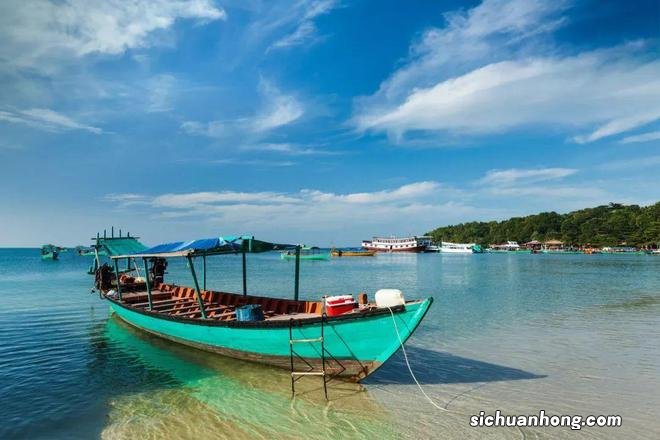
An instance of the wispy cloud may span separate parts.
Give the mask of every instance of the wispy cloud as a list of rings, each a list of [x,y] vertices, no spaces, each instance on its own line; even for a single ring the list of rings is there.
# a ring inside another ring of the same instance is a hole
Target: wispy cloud
[[[147,85],[148,99],[147,111],[151,113],[158,112],[164,112],[171,111],[173,108],[172,98],[173,100],[173,90],[175,86],[176,80],[174,76],[169,74],[161,74],[155,76],[149,80]]]
[[[448,15],[446,28],[427,31],[420,42],[411,48],[412,60],[392,74],[375,95],[357,101],[353,122],[359,129],[387,133],[395,139],[403,140],[406,134],[415,132],[472,134],[499,133],[531,126],[552,125],[554,130],[563,129],[578,143],[587,143],[622,133],[660,119],[660,62],[643,56],[643,50],[651,43],[635,42],[625,46],[580,53],[569,56],[556,55],[559,50],[549,51],[536,38],[555,29],[564,22],[561,14],[566,8],[567,2],[487,0],[467,12]]]
[[[314,1],[300,1],[297,6],[298,16],[293,23],[295,30],[279,39],[272,44],[268,49],[281,49],[310,43],[318,39],[318,33],[316,25],[314,21],[317,17],[327,14],[339,5],[336,0],[316,0]]]
[[[588,202],[596,200],[601,201],[606,200],[610,193],[597,186],[580,184],[566,184],[565,179],[578,173],[578,169],[554,167],[554,168],[511,169],[501,170],[490,170],[481,178],[476,181],[477,191],[490,197],[504,197],[520,201],[522,199],[567,200]]]
[[[319,147],[293,144],[289,143],[260,143],[258,144],[240,146],[240,150],[245,151],[255,151],[279,153],[286,155],[293,156],[329,155],[335,155],[340,153]]]
[[[625,159],[607,162],[599,165],[597,168],[602,170],[611,171],[634,170],[638,169],[655,168],[660,167],[660,155],[653,155],[655,156],[642,157],[630,159]]]
[[[71,0],[63,2],[55,2],[44,0],[6,0],[0,4],[0,37],[4,43],[0,46],[0,62],[9,64],[15,67],[43,71],[57,70],[65,60],[72,60],[92,54],[118,55],[132,48],[146,47],[156,44],[158,40],[149,38],[153,32],[167,29],[180,19],[189,19],[202,22],[225,19],[227,14],[211,0],[149,0],[90,2],[82,0]]]
[[[106,201],[120,204],[124,206],[138,205],[143,204],[149,204],[149,199],[145,196],[140,194],[132,193],[112,193],[105,195],[103,199]]]
[[[84,124],[75,120],[70,117],[49,109],[37,108],[18,111],[0,111],[0,121],[23,124],[32,127],[48,131],[82,130],[97,134],[104,132],[100,128]]]
[[[479,183],[486,184],[496,184],[498,185],[515,183],[523,181],[527,183],[534,182],[560,179],[577,173],[578,169],[564,168],[538,168],[534,169],[518,169],[492,170],[488,171],[484,177],[479,180]]]
[[[222,165],[241,165],[246,166],[269,167],[279,168],[282,167],[288,167],[295,166],[297,162],[291,161],[272,160],[266,159],[256,159],[234,158],[227,158],[223,159],[217,159],[210,162],[211,164]]]
[[[215,120],[207,122],[191,121],[186,121],[181,124],[181,129],[188,134],[220,139],[239,138],[242,143],[249,142],[256,143],[270,132],[298,121],[304,114],[304,105],[292,94],[286,94],[269,81],[262,79],[259,88],[261,99],[260,107],[253,115],[249,116],[226,120]]]
[[[260,85],[260,89],[265,102],[264,108],[254,119],[252,126],[255,131],[260,132],[271,130],[291,123],[297,120],[305,113],[302,104],[292,95],[283,94],[278,88],[268,81],[262,80]]]
[[[660,131],[654,131],[652,132],[644,133],[636,135],[628,136],[619,141],[624,144],[633,143],[649,142],[656,140],[660,140]]]
[[[437,182],[428,181],[412,183],[395,188],[369,192],[341,193],[328,192],[316,189],[306,189],[296,192],[259,191],[255,192],[223,191],[165,194],[144,197],[150,210],[162,218],[186,218],[211,219],[223,225],[253,230],[261,228],[272,228],[272,224],[286,224],[291,228],[299,228],[303,230],[315,230],[319,228],[329,228],[336,230],[349,221],[356,229],[374,228],[370,231],[418,233],[431,225],[439,218],[455,219],[468,213],[481,214],[489,210],[480,210],[462,203],[442,200],[444,186]],[[106,198],[110,202],[122,204],[121,194]],[[130,193],[125,200],[133,204],[135,195]],[[401,230],[403,224],[405,231]]]
[[[316,190],[303,190],[303,194],[315,202],[338,202],[352,204],[362,204],[385,203],[417,199],[432,195],[440,190],[441,186],[438,182],[430,181],[424,181],[401,186],[401,187],[391,190],[385,190],[373,192],[366,192],[343,194],[328,193]]]

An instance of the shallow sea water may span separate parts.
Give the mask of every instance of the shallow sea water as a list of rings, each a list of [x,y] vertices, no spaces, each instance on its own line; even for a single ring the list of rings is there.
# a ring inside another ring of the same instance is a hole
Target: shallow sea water
[[[368,292],[371,298],[378,288],[399,287],[409,298],[431,296],[436,299],[425,320],[406,346],[411,365],[426,393],[443,409],[437,409],[424,399],[408,372],[401,351],[362,384],[331,381],[329,402],[325,402],[319,379],[302,379],[295,399],[291,399],[289,372],[212,355],[145,335],[110,315],[107,304],[90,291],[92,277],[84,274],[91,259],[65,252],[58,262],[41,262],[37,249],[0,249],[0,438],[62,439],[75,438],[324,438],[498,438],[580,438],[660,438],[660,276],[660,257],[640,255],[446,255],[438,254],[392,255],[301,263],[301,296],[314,300],[325,294]],[[542,409],[551,414],[615,414],[623,416],[622,428],[471,428],[468,417],[482,410],[490,414],[499,409],[506,414],[536,414]],[[276,253],[248,256],[249,293],[290,297],[293,290],[293,262],[281,261]],[[208,259],[208,287],[232,291],[241,290],[240,257],[225,256]],[[192,284],[184,263],[171,263],[168,279],[183,284]]]

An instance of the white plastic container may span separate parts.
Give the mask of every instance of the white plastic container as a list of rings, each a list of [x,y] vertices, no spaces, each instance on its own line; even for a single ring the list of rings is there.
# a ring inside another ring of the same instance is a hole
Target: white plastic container
[[[405,304],[404,294],[398,289],[379,289],[375,294],[375,299],[377,307],[393,307],[403,305]]]

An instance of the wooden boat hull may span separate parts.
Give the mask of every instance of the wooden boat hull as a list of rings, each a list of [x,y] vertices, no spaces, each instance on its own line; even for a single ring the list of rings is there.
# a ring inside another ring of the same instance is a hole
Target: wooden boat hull
[[[364,257],[375,256],[376,252],[377,251],[370,250],[366,250],[368,251],[334,251],[330,254],[334,257]]]
[[[239,359],[257,362],[290,369],[289,342],[289,321],[263,321],[256,323],[226,323],[210,320],[183,319],[131,307],[110,298],[111,308],[119,318],[140,329],[166,339],[200,349]],[[326,357],[326,367],[348,379],[357,381],[371,374],[391,357],[401,346],[395,329],[392,314],[396,321],[401,339],[404,343],[413,333],[432,304],[432,297],[424,300],[407,303],[405,307],[393,308],[393,314],[387,309],[366,315],[341,316],[337,318],[328,318],[324,325],[325,347],[330,354],[338,360],[344,370],[340,372],[340,365]],[[319,338],[321,330],[321,317],[296,321],[293,327],[293,339]],[[320,343],[302,343],[294,345],[296,352],[317,367],[321,363]],[[296,361],[296,369],[302,368],[301,362]]]

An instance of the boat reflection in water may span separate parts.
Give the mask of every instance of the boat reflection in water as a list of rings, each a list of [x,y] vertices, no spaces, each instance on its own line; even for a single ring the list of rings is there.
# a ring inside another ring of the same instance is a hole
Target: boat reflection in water
[[[398,436],[385,411],[375,403],[361,385],[341,381],[333,382],[329,403],[323,397],[322,386],[316,381],[302,381],[294,399],[290,398],[290,377],[280,369],[214,355],[163,340],[132,328],[114,316],[107,321],[105,331],[107,346],[99,352],[109,365],[102,365],[105,374],[140,375],[138,379],[125,376],[119,380],[157,381],[154,387],[139,386],[140,393],[126,393],[112,398],[109,418],[101,436],[105,438],[142,438],[146,437],[177,438],[211,437],[218,438],[318,438],[368,437],[393,438]],[[125,369],[126,364],[130,364],[133,368]]]

